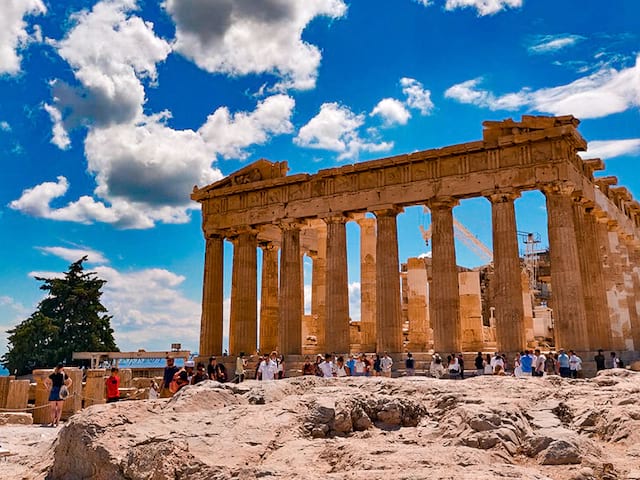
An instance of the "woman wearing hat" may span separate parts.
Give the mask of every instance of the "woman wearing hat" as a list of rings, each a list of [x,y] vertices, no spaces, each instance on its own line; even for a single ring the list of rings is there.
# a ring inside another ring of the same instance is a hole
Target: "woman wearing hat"
[[[49,392],[49,400],[51,416],[51,421],[50,426],[57,427],[61,417],[63,404],[65,399],[68,394],[67,389],[62,390],[63,385],[67,387],[71,386],[72,381],[63,370],[64,366],[60,363],[55,367],[54,371],[45,381],[45,386]]]

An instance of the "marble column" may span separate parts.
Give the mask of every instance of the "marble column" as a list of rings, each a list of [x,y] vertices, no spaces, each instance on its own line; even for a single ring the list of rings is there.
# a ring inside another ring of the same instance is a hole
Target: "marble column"
[[[596,219],[591,212],[594,206],[586,202],[575,202],[574,207],[574,217],[584,295],[585,312],[587,321],[587,333],[591,351],[605,348],[608,344],[610,334],[608,326],[606,292],[602,270],[602,264],[595,223]]]
[[[492,226],[495,288],[494,293],[494,302],[496,321],[496,338],[498,350],[502,352],[518,352],[523,350],[526,345],[526,339],[524,321],[524,309],[521,285],[522,281],[521,276],[522,267],[519,254],[514,200],[519,197],[519,193],[511,192],[496,192],[488,196],[492,206]]]
[[[201,356],[220,355],[222,351],[223,331],[223,277],[224,237],[219,234],[207,234],[206,238],[202,309],[199,352]]]
[[[365,217],[357,220],[360,227],[360,277],[361,299],[361,349],[366,352],[376,352],[376,219]]]
[[[327,234],[326,225],[315,227],[317,238],[317,250],[311,254],[312,262],[312,301],[311,312],[315,322],[317,330],[316,341],[316,353],[322,353],[326,352],[325,345],[326,307],[326,252],[327,248],[326,244]]]
[[[286,222],[281,224],[282,232],[282,246],[280,262],[280,289],[279,308],[280,312],[279,341],[280,351],[286,355],[300,355],[302,351],[302,299],[301,288],[302,280],[301,275],[300,232],[301,225],[296,222]]]
[[[637,345],[634,339],[634,330],[637,330],[640,320],[638,314],[636,295],[634,289],[634,271],[629,251],[628,238],[621,238],[619,247],[622,259],[623,288],[623,294],[626,300],[626,305],[628,313],[628,322],[623,327],[623,335],[625,342],[626,349],[630,351],[634,351],[634,345]]]
[[[278,293],[278,248],[273,242],[261,242],[260,246],[262,250],[262,270],[261,293],[260,320],[260,349],[261,353],[273,351],[278,347],[278,328],[279,316]]]
[[[403,341],[400,288],[400,274],[398,254],[397,224],[396,218],[401,209],[395,208],[374,211],[377,221],[376,252],[376,320],[377,350],[381,352],[400,353],[403,349]]]
[[[584,291],[581,275],[579,251],[577,243],[574,215],[573,186],[564,184],[545,187],[543,190],[546,197],[550,251],[552,294],[552,301],[554,321],[555,344],[556,348],[572,349],[580,351],[588,351],[590,347],[587,331],[587,323],[584,300]]]
[[[632,284],[632,288],[636,310],[636,315],[633,322],[631,324],[631,337],[633,341],[633,349],[636,351],[640,351],[640,253],[637,249],[637,247],[629,246],[629,250],[631,266]]]
[[[432,225],[432,280],[430,284],[430,315],[433,331],[434,347],[435,351],[445,355],[454,352],[460,351],[461,341],[460,306],[458,275],[456,260],[452,209],[457,205],[458,201],[453,198],[434,198],[427,203],[431,211]]]
[[[617,257],[611,246],[611,235],[610,228],[614,228],[610,223],[609,218],[603,213],[597,219],[596,229],[598,242],[600,250],[600,258],[602,262],[602,269],[607,301],[606,303],[607,307],[608,329],[609,337],[608,341],[609,349],[614,350],[622,350],[624,347],[624,343],[621,326],[622,321],[621,316],[622,311],[617,286],[618,275],[616,261]]]
[[[429,342],[429,329],[428,306],[427,298],[428,292],[428,279],[426,267],[424,259],[420,258],[407,258],[407,312],[409,327],[409,343],[408,348],[412,351],[423,352],[427,350],[427,346]]]
[[[327,226],[326,273],[326,313],[325,346],[327,352],[348,353],[350,349],[349,326],[349,298],[347,268],[346,226],[347,218],[343,215],[333,215],[324,219]]]
[[[250,229],[239,232],[234,242],[232,281],[232,292],[230,318],[230,331],[229,338],[230,354],[236,355],[242,352],[248,353],[255,352],[257,345],[257,231]]]

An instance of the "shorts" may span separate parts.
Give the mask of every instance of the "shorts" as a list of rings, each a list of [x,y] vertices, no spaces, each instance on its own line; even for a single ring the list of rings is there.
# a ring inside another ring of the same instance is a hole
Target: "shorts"
[[[51,401],[62,401],[62,399],[60,399],[60,391],[61,387],[55,386],[53,387],[52,387],[50,391],[48,400]]]

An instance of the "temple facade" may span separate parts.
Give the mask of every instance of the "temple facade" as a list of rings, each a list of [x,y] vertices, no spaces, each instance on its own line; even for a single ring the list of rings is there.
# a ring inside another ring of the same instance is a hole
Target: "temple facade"
[[[259,160],[209,186],[194,189],[191,198],[201,204],[206,245],[200,343],[200,356],[221,353],[223,338],[223,257],[225,241],[233,244],[229,353],[278,350],[286,354],[302,354],[311,336],[318,351],[348,353],[353,345],[349,314],[346,223],[355,222],[360,226],[361,318],[358,330],[358,351],[386,351],[391,353],[432,348],[442,352],[481,350],[487,338],[482,329],[482,306],[476,301],[480,287],[477,276],[462,274],[456,264],[453,209],[463,198],[484,197],[491,203],[493,243],[491,312],[497,350],[508,352],[522,351],[535,328],[523,291],[525,285],[519,253],[514,202],[523,191],[538,190],[546,196],[553,313],[553,334],[556,348],[640,350],[640,205],[614,177],[594,178],[594,172],[605,168],[601,159],[583,160],[577,154],[588,146],[577,130],[579,121],[571,116],[555,117],[522,116],[521,121],[484,121],[483,140],[322,170],[315,174],[287,175],[287,163]],[[431,211],[432,258],[428,270],[410,258],[402,275],[398,253],[397,215],[407,206],[426,205]],[[311,315],[304,316],[302,255],[312,258]],[[409,333],[402,327],[409,318]],[[262,249],[260,268],[257,252]]]

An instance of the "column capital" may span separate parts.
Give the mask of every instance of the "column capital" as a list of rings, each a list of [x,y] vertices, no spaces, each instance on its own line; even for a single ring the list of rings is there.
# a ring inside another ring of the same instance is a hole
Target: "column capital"
[[[404,210],[402,207],[394,205],[390,205],[384,206],[379,207],[371,212],[378,218],[384,216],[392,216],[394,217],[403,212]]]
[[[557,182],[542,186],[541,191],[546,195],[555,195],[572,196],[576,190],[576,185],[570,182]]]
[[[266,240],[262,240],[258,242],[258,246],[264,251],[269,251],[278,250],[279,248],[278,244],[272,241]]]
[[[327,214],[320,217],[327,225],[331,223],[339,223],[346,224],[350,220],[349,215],[341,212],[332,212]]]
[[[228,236],[229,232],[228,231],[218,230],[205,230],[204,235],[205,239],[218,239],[220,238],[224,239]]]
[[[434,210],[441,210],[452,209],[459,204],[459,200],[457,198],[448,196],[443,196],[441,197],[433,197],[425,202],[429,209]]]
[[[483,192],[482,195],[488,199],[492,203],[499,203],[512,202],[521,196],[520,191],[513,189],[502,189],[500,190],[496,190]]]
[[[303,219],[282,219],[278,224],[278,225],[282,231],[300,230],[302,227],[306,226],[307,222]]]

